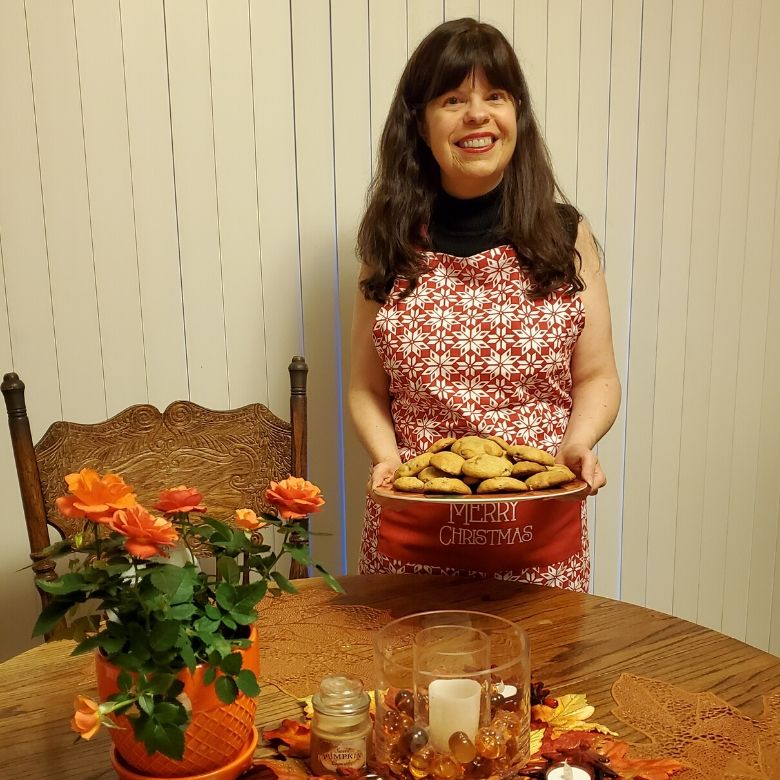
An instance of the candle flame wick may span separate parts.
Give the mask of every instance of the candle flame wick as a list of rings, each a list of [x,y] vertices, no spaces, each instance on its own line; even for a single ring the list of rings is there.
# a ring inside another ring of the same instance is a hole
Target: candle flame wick
[[[574,780],[574,775],[572,770],[570,766],[567,761],[564,761],[563,769],[563,773],[562,780]]]

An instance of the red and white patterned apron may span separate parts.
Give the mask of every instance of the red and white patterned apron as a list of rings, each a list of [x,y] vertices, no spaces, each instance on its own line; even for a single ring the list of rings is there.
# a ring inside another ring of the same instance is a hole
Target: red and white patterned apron
[[[579,296],[558,292],[538,300],[526,297],[529,279],[511,246],[505,245],[465,258],[431,251],[424,256],[429,267],[412,294],[402,300],[398,296],[408,283],[397,279],[390,297],[377,314],[373,331],[375,346],[390,381],[391,411],[402,461],[422,452],[441,436],[498,435],[510,442],[528,444],[555,453],[565,432],[572,404],[570,363],[574,346],[584,326],[584,309]],[[587,591],[590,570],[585,502],[552,501],[476,506],[438,505],[433,509],[382,510],[369,496],[367,500],[359,569],[362,574],[383,572],[481,575]]]

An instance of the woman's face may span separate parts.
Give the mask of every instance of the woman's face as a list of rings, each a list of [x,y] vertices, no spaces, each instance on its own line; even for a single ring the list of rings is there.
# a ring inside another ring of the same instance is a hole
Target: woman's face
[[[456,197],[467,198],[479,196],[491,190],[499,183],[515,149],[517,130],[514,100],[505,90],[492,87],[482,70],[474,70],[458,87],[431,100],[426,106],[424,122],[420,130],[440,168],[442,186],[446,192]]]

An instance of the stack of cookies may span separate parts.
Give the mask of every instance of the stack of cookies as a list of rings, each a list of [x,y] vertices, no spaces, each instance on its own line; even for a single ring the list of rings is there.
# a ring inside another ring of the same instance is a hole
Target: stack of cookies
[[[471,495],[542,490],[561,486],[575,479],[574,473],[563,464],[556,464],[552,455],[538,448],[508,443],[498,436],[466,436],[461,438],[450,437],[439,439],[424,453],[402,464],[395,472],[394,489],[405,492]]]

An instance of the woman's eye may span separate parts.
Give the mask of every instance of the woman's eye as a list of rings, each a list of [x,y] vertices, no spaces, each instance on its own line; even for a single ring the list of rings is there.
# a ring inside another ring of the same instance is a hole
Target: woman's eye
[[[458,97],[453,95],[445,98],[445,105],[456,105],[460,102]]]
[[[506,93],[498,91],[490,93],[488,100],[493,101],[501,101],[506,100]]]

